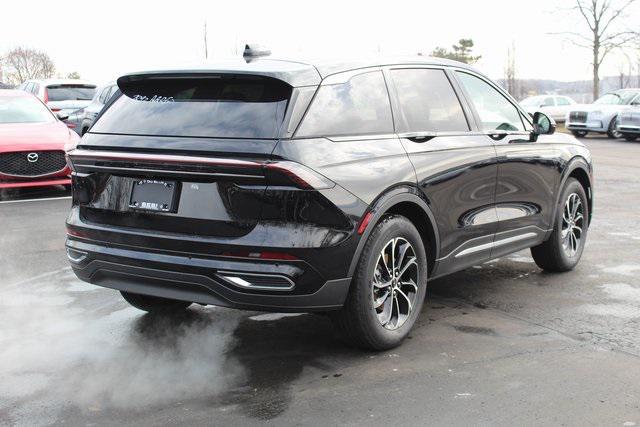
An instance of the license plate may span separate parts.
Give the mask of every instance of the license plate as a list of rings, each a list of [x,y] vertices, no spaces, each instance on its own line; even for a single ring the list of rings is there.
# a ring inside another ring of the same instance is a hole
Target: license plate
[[[144,179],[135,181],[133,186],[129,205],[131,209],[160,212],[175,212],[177,207],[177,198],[176,198],[178,183],[174,181],[165,181]]]

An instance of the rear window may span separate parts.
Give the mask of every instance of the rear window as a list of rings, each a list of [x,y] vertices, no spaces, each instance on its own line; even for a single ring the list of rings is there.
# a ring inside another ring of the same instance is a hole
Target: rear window
[[[48,101],[86,100],[91,100],[97,87],[90,85],[53,85],[46,88]]]
[[[393,124],[390,103],[383,75],[380,71],[358,74],[345,83],[321,86],[316,95],[296,134],[299,137],[316,137],[348,135],[382,134],[393,133]]]
[[[123,94],[116,99],[91,129],[92,133],[103,133],[139,135],[271,139],[278,136],[292,88],[280,80],[258,76],[155,76],[131,77],[118,82]]]

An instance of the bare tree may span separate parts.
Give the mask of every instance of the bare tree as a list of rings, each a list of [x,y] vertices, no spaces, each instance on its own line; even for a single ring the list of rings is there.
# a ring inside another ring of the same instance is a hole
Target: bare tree
[[[517,90],[516,71],[515,48],[515,43],[512,43],[511,47],[507,51],[507,60],[506,65],[504,70],[505,76],[505,82],[507,91],[514,97],[518,98]]]
[[[578,14],[578,15],[588,28],[586,35],[581,32],[562,32],[573,44],[590,50],[592,55],[593,91],[594,100],[599,96],[600,88],[600,80],[599,71],[604,59],[614,50],[624,46],[638,37],[638,33],[621,27],[621,22],[625,12],[637,0],[572,0],[576,5],[568,10]]]
[[[53,62],[49,56],[44,52],[33,49],[21,47],[17,47],[7,52],[5,56],[1,58],[1,62],[5,66],[6,76],[9,82],[16,84],[20,84],[26,80],[38,78],[49,78],[53,76],[55,71],[55,67]]]

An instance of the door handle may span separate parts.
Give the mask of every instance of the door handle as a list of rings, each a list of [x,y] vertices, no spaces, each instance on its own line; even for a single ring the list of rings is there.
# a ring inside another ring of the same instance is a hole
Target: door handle
[[[407,133],[403,133],[398,135],[400,138],[404,138],[416,143],[423,143],[428,141],[438,136],[436,132],[411,132]]]
[[[498,141],[504,139],[508,134],[508,132],[506,131],[502,131],[498,130],[496,131],[492,131],[486,134],[490,137],[490,138],[496,141]]]

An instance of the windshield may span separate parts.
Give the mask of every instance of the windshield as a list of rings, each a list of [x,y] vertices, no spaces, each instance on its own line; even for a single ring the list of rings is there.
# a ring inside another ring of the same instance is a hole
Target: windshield
[[[92,100],[96,87],[92,85],[55,85],[53,86],[48,86],[46,90],[47,92],[47,98],[49,102],[54,101],[79,100]]]
[[[40,101],[33,97],[29,96],[23,97],[12,97],[0,98],[0,124],[13,123],[37,123],[54,122],[55,118],[49,110]]]
[[[92,133],[105,133],[139,135],[271,139],[277,137],[292,90],[291,86],[279,80],[258,76],[217,76],[146,76],[126,79],[119,83],[123,94],[116,99],[91,129]]]
[[[638,92],[624,91],[619,92],[607,93],[595,101],[594,104],[620,105],[624,105],[630,103],[632,99],[636,96]]]

